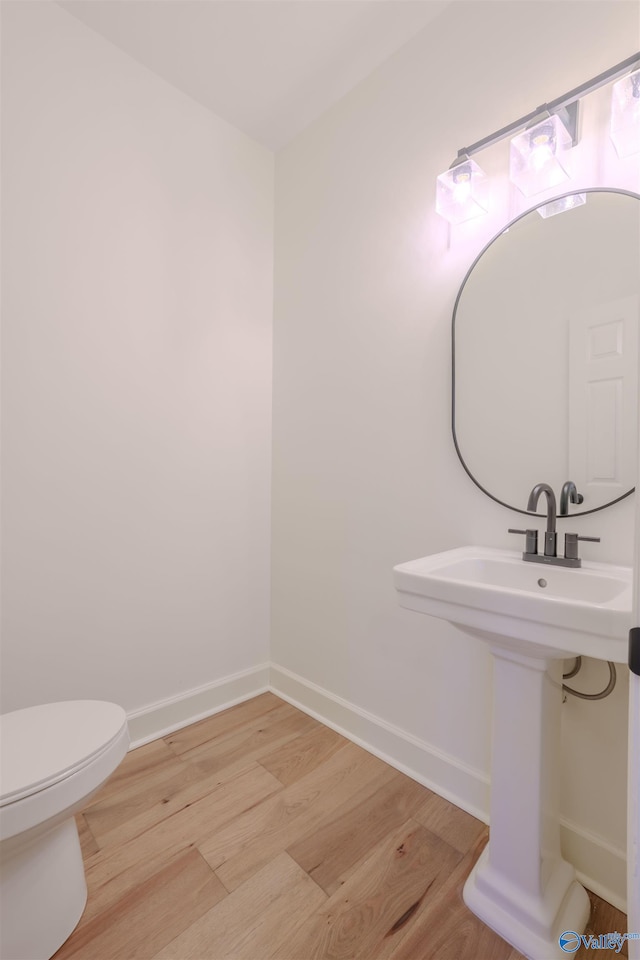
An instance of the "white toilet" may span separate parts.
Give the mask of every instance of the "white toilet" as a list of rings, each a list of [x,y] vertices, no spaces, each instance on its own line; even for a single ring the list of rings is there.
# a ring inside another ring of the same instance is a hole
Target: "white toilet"
[[[74,816],[110,776],[128,751],[129,739],[125,710],[113,703],[89,700],[52,703],[16,711],[0,716],[0,960],[48,960],[73,931],[83,911],[88,893]]]

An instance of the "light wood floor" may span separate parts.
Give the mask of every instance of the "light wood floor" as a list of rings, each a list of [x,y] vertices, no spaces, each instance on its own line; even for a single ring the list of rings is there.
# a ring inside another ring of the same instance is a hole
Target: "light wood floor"
[[[275,696],[265,694],[129,753],[117,771],[78,819],[89,888],[88,904],[79,925],[56,955],[56,960],[152,960],[311,960],[315,958],[362,958],[368,960],[519,960],[520,955],[476,919],[463,905],[461,891],[465,878],[487,840],[488,830],[483,824]],[[591,932],[626,931],[625,916],[594,896]],[[615,956],[614,952],[597,951],[601,960]],[[577,957],[591,956],[583,947]]]

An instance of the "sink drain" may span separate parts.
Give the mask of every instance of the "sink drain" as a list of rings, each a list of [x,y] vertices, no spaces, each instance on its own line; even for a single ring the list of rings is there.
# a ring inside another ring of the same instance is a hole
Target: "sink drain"
[[[539,578],[537,581],[538,585],[542,588],[548,587],[547,586],[547,580],[543,578]]]

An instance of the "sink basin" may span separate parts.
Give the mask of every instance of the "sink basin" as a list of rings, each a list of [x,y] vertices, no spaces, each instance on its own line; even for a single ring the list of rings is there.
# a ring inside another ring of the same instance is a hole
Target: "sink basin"
[[[464,630],[494,645],[502,645],[534,656],[560,659],[581,655],[618,662],[627,662],[628,630],[632,625],[632,572],[630,568],[584,561],[582,568],[566,568],[523,561],[519,552],[474,546],[466,546],[401,564],[394,568],[394,580],[401,606],[449,621]]]
[[[560,725],[562,702],[562,658],[581,655],[625,663],[627,656],[628,632],[632,624],[632,569],[585,561],[580,569],[524,561],[518,552],[467,546],[395,566],[394,579],[400,606],[448,621],[491,646],[494,671],[491,779],[490,840],[466,881],[462,895],[468,907],[526,957],[535,960],[561,960],[566,954],[561,944],[563,931],[582,932],[591,910],[588,895],[576,879],[574,867],[561,856],[559,822]]]

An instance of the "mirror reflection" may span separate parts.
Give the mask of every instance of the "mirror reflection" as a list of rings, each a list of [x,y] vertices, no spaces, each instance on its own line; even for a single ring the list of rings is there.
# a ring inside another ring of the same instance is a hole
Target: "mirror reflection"
[[[610,190],[586,190],[583,203],[554,216],[543,217],[537,208],[522,216],[494,238],[474,262],[458,294],[453,319],[453,431],[459,456],[473,480],[497,501],[525,512],[528,493],[537,482],[548,482],[558,494],[567,480],[573,480],[584,502],[567,508],[574,515],[601,508],[630,493],[636,483],[638,395],[638,335],[640,300],[640,198],[634,194]]]

